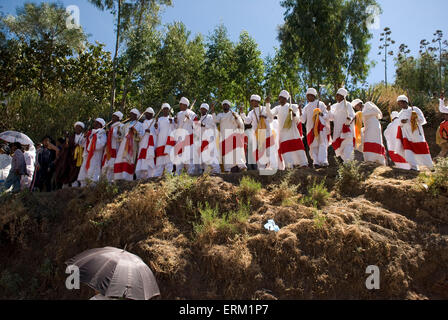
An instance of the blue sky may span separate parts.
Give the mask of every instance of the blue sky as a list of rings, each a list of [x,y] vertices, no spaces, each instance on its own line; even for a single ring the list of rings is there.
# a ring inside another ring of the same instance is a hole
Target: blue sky
[[[176,21],[182,21],[193,34],[201,33],[206,37],[219,23],[224,23],[228,30],[231,41],[237,41],[241,30],[247,30],[257,42],[264,57],[274,53],[274,48],[279,45],[277,38],[277,27],[283,23],[284,10],[280,5],[280,0],[173,0],[173,6],[166,8],[162,14],[162,23],[170,23]],[[378,54],[378,49],[381,30],[388,25],[392,30],[392,37],[397,43],[394,49],[397,50],[400,43],[407,43],[413,55],[418,53],[420,40],[424,39],[431,40],[436,29],[443,30],[446,39],[448,39],[448,0],[377,0],[383,10],[380,19],[380,30],[372,30],[373,37],[371,41],[372,47],[369,58],[377,64],[371,71],[367,81],[372,84],[382,81],[384,77],[384,66]],[[86,32],[90,34],[90,42],[96,40],[106,44],[106,49],[112,51],[114,45],[113,18],[109,13],[98,10],[86,0],[59,0],[64,6],[75,5],[80,8],[80,22]],[[16,8],[30,1],[22,0],[0,0],[0,10],[5,13],[15,14]],[[395,72],[392,60],[389,64],[388,78],[392,81]],[[31,2],[42,2],[34,0]]]

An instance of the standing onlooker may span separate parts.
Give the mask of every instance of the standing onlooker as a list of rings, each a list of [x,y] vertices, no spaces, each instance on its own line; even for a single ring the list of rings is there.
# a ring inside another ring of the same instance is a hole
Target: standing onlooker
[[[37,177],[36,181],[35,186],[39,191],[44,191],[44,190],[48,192],[52,191],[52,178],[54,166],[54,162],[56,158],[55,145],[51,142],[51,138],[47,136],[43,139],[42,144],[43,145],[38,154],[37,159]]]
[[[26,169],[26,164],[24,155],[21,144],[17,142],[12,144],[11,152],[12,150],[13,154],[11,165],[11,169],[5,182],[4,189],[7,190],[12,187],[12,192],[15,193],[20,191],[21,184],[20,184],[22,176],[27,174]]]
[[[7,145],[3,145],[0,149],[0,190],[1,190],[3,186],[10,171],[12,158],[9,154],[9,148]]]

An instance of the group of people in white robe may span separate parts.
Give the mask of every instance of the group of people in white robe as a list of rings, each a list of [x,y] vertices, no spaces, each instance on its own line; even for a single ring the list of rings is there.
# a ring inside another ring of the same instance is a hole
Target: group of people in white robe
[[[327,107],[319,98],[316,89],[310,88],[306,93],[308,104],[303,108],[291,103],[290,94],[284,90],[279,94],[277,106],[271,108],[269,96],[265,101],[265,106],[261,106],[261,97],[253,94],[250,99],[251,111],[246,115],[241,107],[239,112],[231,111],[231,101],[222,101],[222,112],[216,115],[214,105],[202,104],[198,116],[193,110],[188,99],[184,97],[179,102],[180,111],[173,118],[171,105],[164,103],[157,116],[152,108],[147,108],[142,116],[136,108],[131,110],[127,121],[122,124],[123,114],[118,111],[114,113],[107,133],[105,121],[99,117],[90,129],[78,142],[83,151],[83,160],[78,179],[81,186],[85,186],[88,180],[95,182],[103,175],[110,181],[155,178],[166,173],[180,175],[184,170],[191,175],[207,172],[216,173],[247,170],[247,165],[255,165],[260,171],[281,170],[309,166],[304,140],[305,136],[309,155],[315,167],[328,167],[328,146],[333,148],[337,156],[345,162],[353,160],[355,150],[361,152],[365,161],[386,165],[387,157],[381,127],[382,112],[374,103],[358,100],[347,102],[348,91],[342,88],[337,91],[335,104]],[[423,129],[426,119],[418,107],[410,106],[407,96],[399,96],[397,102],[401,110],[392,112],[391,121],[384,133],[387,144],[389,156],[395,167],[408,170],[419,170],[422,165],[432,169],[433,163]],[[448,109],[441,98],[440,111],[448,115]],[[78,122],[74,125],[84,127],[84,123]],[[302,125],[307,129],[304,135]]]

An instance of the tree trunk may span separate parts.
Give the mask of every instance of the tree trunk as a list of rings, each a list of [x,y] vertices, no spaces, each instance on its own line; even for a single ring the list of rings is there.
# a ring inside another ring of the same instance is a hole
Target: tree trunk
[[[115,102],[116,84],[117,63],[118,50],[119,48],[120,31],[121,13],[121,4],[122,0],[118,0],[118,10],[117,27],[116,44],[115,48],[115,52],[113,62],[112,86],[111,89],[111,116],[113,115]]]

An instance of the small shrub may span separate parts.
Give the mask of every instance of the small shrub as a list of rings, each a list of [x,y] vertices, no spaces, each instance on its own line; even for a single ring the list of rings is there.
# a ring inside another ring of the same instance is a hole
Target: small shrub
[[[428,191],[435,197],[443,193],[448,193],[448,158],[443,158],[436,163],[434,167],[434,172],[429,173],[421,173],[419,177],[420,181],[428,186]]]
[[[249,200],[253,198],[261,189],[261,183],[256,181],[252,178],[248,176],[244,176],[240,182],[238,194],[244,199]]]
[[[315,209],[313,217],[314,224],[316,228],[321,229],[323,228],[326,222],[326,216],[319,210]]]
[[[220,214],[218,207],[212,208],[207,201],[204,207],[200,206],[199,211],[200,216],[198,223],[193,223],[193,229],[198,238],[213,238],[213,233],[219,232],[226,234],[235,235],[239,233],[239,225],[246,222],[250,214],[250,203],[240,205],[237,211],[232,211],[225,214]]]
[[[342,193],[347,195],[358,194],[360,191],[360,185],[363,181],[364,177],[360,169],[360,163],[357,161],[351,161],[343,163],[338,162],[338,173],[336,183],[336,188]]]
[[[330,195],[325,185],[325,180],[323,180],[319,183],[318,184],[315,178],[312,185],[308,187],[307,193],[308,194],[301,199],[302,204],[303,204],[310,207],[319,208],[323,207],[326,203]]]
[[[274,194],[272,201],[275,204],[280,204],[284,206],[292,205],[297,195],[297,191],[299,186],[295,185],[291,185],[289,184],[287,179],[284,179],[280,185],[273,189],[272,193]]]

